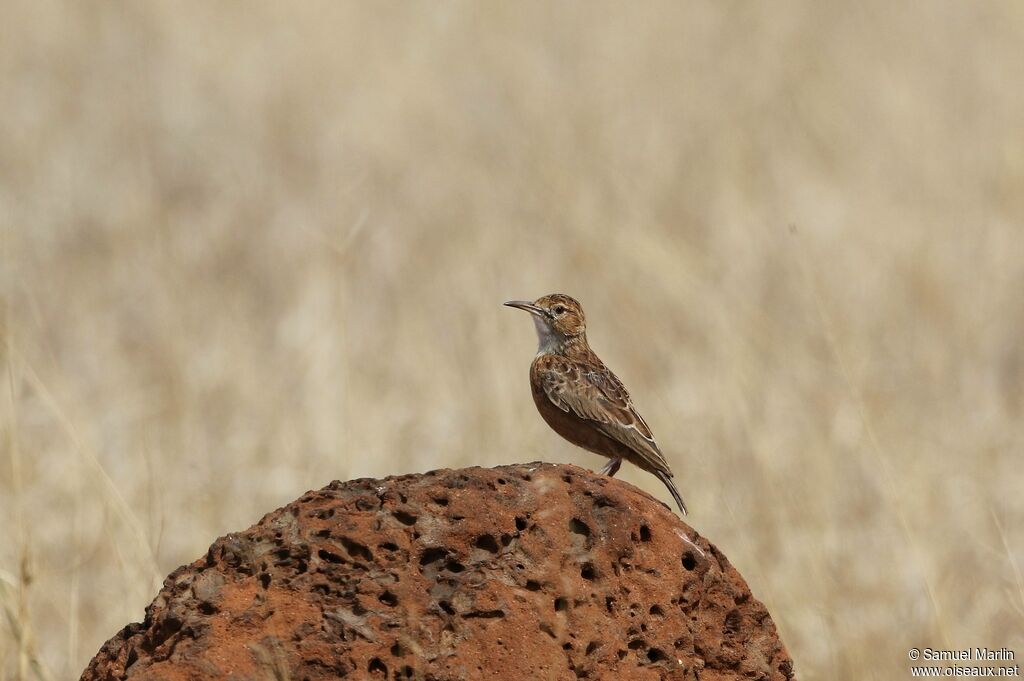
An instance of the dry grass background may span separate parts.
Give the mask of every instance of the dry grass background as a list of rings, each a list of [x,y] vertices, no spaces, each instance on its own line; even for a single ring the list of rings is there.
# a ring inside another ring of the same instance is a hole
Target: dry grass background
[[[1024,346],[1024,6],[1018,3],[823,3],[803,2],[587,3],[4,3],[0,37],[0,374],[0,675],[10,678],[72,678],[117,628],[140,618],[164,574],[201,554],[215,538],[332,479],[543,459],[597,467],[603,462],[562,442],[537,418],[526,386],[535,333],[525,315],[499,303],[564,290],[584,301],[593,345],[625,380],[673,463],[696,525],[731,557],[773,614],[804,679],[905,679],[909,646],[1007,645],[1024,655]],[[623,477],[665,498],[659,482],[626,467]]]

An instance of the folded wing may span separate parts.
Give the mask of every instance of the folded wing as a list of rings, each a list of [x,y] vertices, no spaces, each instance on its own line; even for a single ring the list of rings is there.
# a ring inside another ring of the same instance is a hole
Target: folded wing
[[[672,477],[672,473],[647,424],[636,410],[627,391],[619,379],[602,362],[582,363],[560,358],[545,367],[539,374],[544,392],[550,401],[562,410],[592,422],[602,433],[628,447],[649,464],[652,469]]]

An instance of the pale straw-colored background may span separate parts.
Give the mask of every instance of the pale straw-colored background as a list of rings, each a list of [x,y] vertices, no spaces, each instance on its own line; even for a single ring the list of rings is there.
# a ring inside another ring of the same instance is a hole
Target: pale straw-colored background
[[[593,346],[623,378],[666,451],[693,512],[689,520],[731,558],[772,613],[804,679],[908,679],[908,647],[1024,646],[1024,5],[1017,2],[365,3],[60,3],[5,1],[0,32],[0,528],[0,677],[73,679],[106,639],[141,614],[167,572],[201,555],[214,539],[331,480],[543,459],[599,467],[604,461],[560,441],[535,414],[526,381],[536,341],[530,320],[501,302],[563,290],[585,303]],[[626,466],[620,476],[668,501],[658,481]]]

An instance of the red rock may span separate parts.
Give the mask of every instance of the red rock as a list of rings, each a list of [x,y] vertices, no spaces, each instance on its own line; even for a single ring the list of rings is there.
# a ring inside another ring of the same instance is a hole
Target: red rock
[[[202,678],[355,679],[595,679],[781,680],[793,678],[792,663],[769,615],[725,557],[663,505],[627,483],[575,467],[539,464],[441,471],[384,479],[335,482],[269,514],[251,529],[216,540],[204,558],[173,571],[141,623],[130,624],[105,644],[83,673],[82,679],[198,679]]]

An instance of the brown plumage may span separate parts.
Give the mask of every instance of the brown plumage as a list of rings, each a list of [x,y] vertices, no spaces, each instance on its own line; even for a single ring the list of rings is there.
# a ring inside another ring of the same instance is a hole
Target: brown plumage
[[[629,393],[621,382],[590,348],[587,341],[585,317],[581,306],[574,298],[563,294],[551,294],[534,301],[510,301],[504,304],[532,313],[539,339],[539,348],[530,370],[530,380],[535,403],[542,417],[557,433],[574,444],[612,459],[602,471],[613,477],[624,459],[658,477],[667,487],[684,515],[686,507],[672,479],[673,475],[648,426],[633,405]]]

